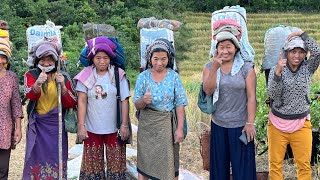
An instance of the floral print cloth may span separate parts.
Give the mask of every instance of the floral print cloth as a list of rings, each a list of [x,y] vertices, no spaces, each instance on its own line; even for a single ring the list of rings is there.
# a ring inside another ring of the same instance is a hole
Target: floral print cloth
[[[151,72],[150,68],[144,71],[145,72],[140,73],[137,79],[135,88],[134,93],[133,102],[137,101],[138,99],[142,98],[147,91],[149,86],[151,91],[152,97],[152,103],[147,106],[150,108],[166,111],[170,111],[176,106],[187,106],[188,102],[186,96],[179,74],[173,70],[168,68],[165,78],[161,82],[157,82],[152,79]]]
[[[126,145],[121,143],[117,139],[117,133],[107,134],[95,134],[88,131],[88,138],[84,140],[84,147],[81,167],[79,179],[82,180],[126,180]],[[107,167],[107,171],[105,173],[105,166]],[[104,159],[106,159],[106,164],[104,160]]]
[[[42,164],[38,164],[34,166],[31,167],[31,179],[36,180],[51,180],[58,179],[59,173],[59,168],[58,164],[53,164],[46,163]],[[63,163],[63,169],[64,175],[63,179],[66,180],[66,163]]]
[[[58,179],[59,169],[59,148],[58,142],[59,132],[58,111],[58,107],[57,107],[50,111],[46,114],[42,115],[35,112],[30,115],[27,130],[27,134],[25,161],[22,180],[31,180],[42,179],[40,180]],[[68,149],[68,140],[67,133],[64,128],[64,121],[63,119],[62,140],[62,163],[63,161],[62,173],[63,179],[67,179],[67,171]]]
[[[13,123],[16,119],[16,118],[21,117],[23,116],[22,111],[22,107],[20,99],[20,95],[19,91],[18,80],[17,76],[13,72],[9,71],[8,70],[4,76],[0,78],[0,93],[1,91],[0,98],[0,149],[9,149],[11,145],[11,135]]]

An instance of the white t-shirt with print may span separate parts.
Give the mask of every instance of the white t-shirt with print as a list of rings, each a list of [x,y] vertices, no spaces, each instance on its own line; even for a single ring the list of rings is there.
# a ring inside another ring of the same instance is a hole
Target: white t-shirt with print
[[[117,116],[117,105],[116,94],[117,92],[115,83],[111,85],[111,81],[108,72],[106,74],[102,76],[96,75],[97,80],[93,88],[89,89],[85,86],[79,80],[77,83],[76,90],[82,92],[86,93],[88,98],[87,104],[86,117],[86,121],[85,123],[87,131],[97,134],[110,134],[118,131],[116,126]],[[124,77],[120,82],[120,91],[121,101],[125,100],[128,97],[130,97],[130,92],[127,80]]]

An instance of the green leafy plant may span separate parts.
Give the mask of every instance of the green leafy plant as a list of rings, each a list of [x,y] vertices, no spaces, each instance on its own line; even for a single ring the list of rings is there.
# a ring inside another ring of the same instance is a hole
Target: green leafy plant
[[[311,102],[310,108],[311,110],[311,122],[314,130],[319,130],[320,126],[320,92],[320,81],[315,81],[317,82],[313,82],[311,88],[311,98],[310,96]]]
[[[255,122],[256,126],[256,142],[258,154],[266,149],[267,145],[267,128],[268,118],[269,108],[265,103],[268,97],[267,92],[266,84],[264,74],[258,72],[257,77],[257,86],[256,91],[257,105]]]

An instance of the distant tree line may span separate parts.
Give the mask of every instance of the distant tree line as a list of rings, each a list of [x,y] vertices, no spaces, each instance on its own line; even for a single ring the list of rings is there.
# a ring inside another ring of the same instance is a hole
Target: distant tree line
[[[1,0],[0,7],[0,18],[8,22],[10,26],[10,38],[13,43],[13,51],[14,57],[12,63],[13,70],[17,73],[20,78],[20,83],[23,84],[23,76],[28,67],[21,62],[27,59],[27,50],[26,29],[31,26],[45,24],[45,20],[51,20],[57,25],[63,25],[62,34],[63,49],[67,54],[69,71],[72,76],[76,74],[82,67],[77,67],[77,63],[80,52],[84,46],[84,39],[82,31],[82,25],[87,22],[102,23],[109,24],[115,27],[118,32],[119,40],[123,46],[126,53],[127,61],[127,66],[129,76],[134,76],[138,74],[140,58],[140,35],[137,26],[138,19],[153,16],[159,19],[173,19],[183,21],[182,13],[187,11],[200,12],[212,12],[228,5],[240,5],[246,8],[248,12],[301,10],[316,11],[320,11],[320,5],[317,0],[302,0],[298,1],[294,0],[14,0]],[[179,53],[187,50],[189,45],[183,40],[191,34],[183,25],[182,29],[175,33],[175,44],[178,54],[178,59],[183,59]]]
[[[249,12],[257,12],[280,11],[303,11],[308,12],[312,11],[317,12],[320,10],[320,5],[319,0],[263,0],[186,0],[190,3],[190,6],[193,10],[197,11],[210,12],[223,8],[225,6],[239,5],[245,7],[248,13]]]

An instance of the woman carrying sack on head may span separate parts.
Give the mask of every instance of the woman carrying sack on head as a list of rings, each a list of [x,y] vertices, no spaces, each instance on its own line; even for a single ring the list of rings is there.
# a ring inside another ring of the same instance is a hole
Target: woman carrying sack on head
[[[297,166],[297,176],[299,180],[312,180],[312,172],[310,164],[312,147],[312,129],[310,119],[310,89],[312,77],[319,65],[320,59],[320,48],[316,41],[310,37],[306,32],[300,31],[293,31],[289,36],[283,47],[283,52],[280,56],[277,65],[271,69],[269,76],[268,91],[269,96],[272,100],[271,109],[269,113],[268,134],[270,179],[273,180],[283,179],[282,166],[287,144],[290,144],[294,155],[294,159]],[[310,51],[310,56],[307,60],[307,52]],[[281,57],[284,53],[285,58]]]
[[[212,113],[211,130],[210,163],[210,179],[222,180],[223,179],[230,179],[230,161],[232,166],[232,177],[236,180],[255,180],[256,178],[254,139],[256,133],[254,123],[256,108],[256,76],[252,62],[244,62],[240,54],[240,45],[239,41],[241,36],[241,28],[238,23],[231,19],[227,19],[217,21],[213,24],[216,29],[214,32],[217,43],[214,56],[212,62],[207,63],[203,70],[203,90],[208,95],[213,95],[213,102],[216,106],[216,110]],[[240,135],[244,143],[239,139]],[[246,135],[241,136],[244,132]]]
[[[131,134],[129,115],[129,100],[130,94],[129,85],[125,73],[122,69],[118,68],[119,72],[119,82],[121,105],[120,112],[122,117],[119,130],[117,126],[117,103],[116,67],[110,64],[115,61],[116,55],[113,50],[116,49],[116,44],[105,37],[98,37],[93,39],[88,40],[86,44],[90,45],[88,51],[89,66],[85,68],[74,78],[78,81],[76,88],[78,95],[78,137],[80,141],[84,140],[84,149],[79,179],[99,179],[126,180],[126,143],[123,141],[128,141]],[[106,150],[106,166],[104,162],[104,153]],[[107,175],[105,175],[105,168],[107,165]],[[96,41],[97,44],[91,45]],[[120,134],[117,134],[118,130]]]
[[[9,71],[8,67],[10,56],[1,49],[0,52],[0,114],[0,160],[0,179],[8,180],[9,162],[11,150],[20,142],[22,136],[21,133],[21,118],[23,117],[21,101],[20,97],[18,79],[15,73]]]
[[[138,180],[157,179],[165,179],[169,180],[178,179],[179,173],[179,143],[183,142],[184,138],[184,131],[183,133],[185,111],[184,108],[188,104],[183,86],[179,74],[173,70],[173,58],[168,46],[163,40],[155,40],[152,44],[148,46],[146,53],[147,65],[147,69],[139,74],[136,83],[133,101],[136,109],[140,110],[137,140],[137,169],[139,173]],[[177,122],[177,126],[173,126],[173,111],[176,107]]]
[[[61,50],[61,45],[49,40],[43,40],[35,45],[32,50],[33,56],[34,68],[29,70],[25,75],[24,88],[25,96],[30,100],[27,106],[28,122],[26,141],[26,148],[25,161],[23,173],[23,180],[35,179],[58,178],[59,171],[58,162],[58,147],[59,129],[58,94],[57,87],[59,83],[61,86],[61,99],[63,110],[63,117],[66,109],[75,107],[77,101],[75,95],[69,75],[65,72],[61,71],[59,74],[57,71],[57,66]],[[62,135],[63,173],[63,179],[67,178],[68,141],[67,135],[63,127]]]

